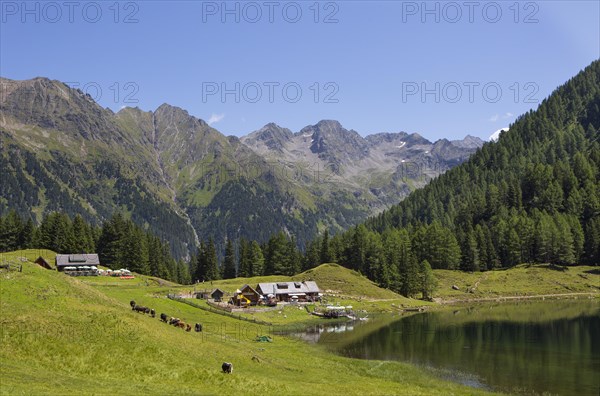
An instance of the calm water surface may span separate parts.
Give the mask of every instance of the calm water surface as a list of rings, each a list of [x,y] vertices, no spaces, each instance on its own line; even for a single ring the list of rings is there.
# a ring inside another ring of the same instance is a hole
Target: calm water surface
[[[596,300],[562,300],[490,305],[479,305],[447,311],[417,314],[399,318],[382,318],[344,328],[340,327],[314,329],[304,336],[318,338],[319,343],[343,355],[362,359],[397,360],[434,368],[445,377],[472,386],[508,392],[533,394],[584,395],[600,395],[600,303]]]

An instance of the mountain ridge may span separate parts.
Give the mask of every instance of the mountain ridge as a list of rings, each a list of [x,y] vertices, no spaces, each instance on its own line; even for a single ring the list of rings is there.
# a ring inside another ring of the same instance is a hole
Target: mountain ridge
[[[18,81],[0,78],[3,90],[0,99],[0,143],[3,147],[0,165],[10,176],[0,183],[0,214],[12,207],[26,217],[32,217],[39,222],[43,214],[52,211],[65,211],[72,215],[79,214],[92,223],[102,223],[117,209],[170,243],[176,257],[189,257],[200,239],[214,238],[219,247],[228,239],[248,238],[263,241],[280,229],[295,237],[300,247],[324,229],[342,230],[400,201],[406,194],[465,158],[476,149],[449,143],[440,149],[418,135],[390,135],[393,141],[406,137],[407,156],[402,159],[384,139],[365,137],[333,120],[322,120],[297,132],[271,123],[241,138],[227,136],[182,108],[164,103],[151,112],[135,107],[126,107],[116,112],[102,107],[88,95],[59,81],[42,78]],[[403,164],[415,162],[411,169]]]

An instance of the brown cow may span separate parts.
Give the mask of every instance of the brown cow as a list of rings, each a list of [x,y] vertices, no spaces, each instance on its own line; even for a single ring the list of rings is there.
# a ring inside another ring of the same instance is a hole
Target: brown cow
[[[185,331],[188,332],[190,332],[192,328],[190,324],[187,324],[186,327]]]

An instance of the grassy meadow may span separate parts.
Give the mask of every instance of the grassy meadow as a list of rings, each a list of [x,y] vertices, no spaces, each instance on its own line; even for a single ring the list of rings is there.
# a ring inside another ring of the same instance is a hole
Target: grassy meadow
[[[466,273],[461,271],[441,270],[433,270],[438,282],[438,287],[434,295],[438,300],[443,302],[479,300],[492,300],[504,298],[527,298],[536,296],[572,294],[574,297],[578,294],[600,294],[600,268],[588,266],[559,267],[546,264],[538,264],[534,265],[522,264],[509,269],[472,273]],[[453,285],[458,286],[459,290],[452,290]]]
[[[290,338],[274,335],[272,344],[255,342],[256,335],[270,335],[270,328],[214,314],[165,298],[165,293],[180,287],[156,283],[146,277],[116,281],[110,278],[72,278],[26,261],[22,272],[4,271],[0,274],[0,311],[1,345],[0,352],[1,394],[235,394],[242,390],[265,395],[278,394],[292,395],[309,394],[354,394],[469,395],[486,393],[434,377],[432,373],[403,363],[355,360],[334,355],[319,347]],[[131,299],[155,309],[158,316],[162,311],[190,323],[203,323],[203,333],[186,332],[160,322],[158,318],[132,312],[128,304]],[[225,360],[234,363],[234,372],[230,375],[222,374],[220,367]]]

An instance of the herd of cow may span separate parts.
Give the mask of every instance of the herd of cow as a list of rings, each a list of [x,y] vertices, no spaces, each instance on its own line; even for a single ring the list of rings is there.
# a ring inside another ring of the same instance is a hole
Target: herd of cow
[[[192,331],[192,326],[189,324],[187,324],[178,318],[170,317],[164,313],[160,313],[160,319],[161,321],[170,325],[183,329],[188,332]],[[155,310],[150,308],[139,305],[137,305],[135,301],[131,299],[130,303],[132,310],[141,313],[145,314],[149,314],[152,318],[156,318],[156,314]],[[202,326],[200,323],[196,323],[194,327],[196,332],[202,332]]]
[[[190,324],[187,324],[178,318],[170,317],[164,313],[160,313],[160,320],[163,322],[185,330],[185,331],[190,332],[192,328]],[[134,300],[130,300],[130,305],[133,311],[145,314],[149,314],[152,318],[156,318],[156,313],[154,309],[138,305],[136,303]],[[232,363],[224,362],[221,368],[223,373],[230,374],[233,372],[233,367]],[[196,332],[202,332],[202,324],[196,323],[194,327]]]

